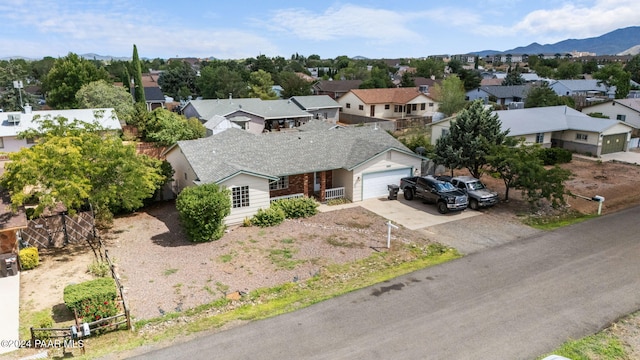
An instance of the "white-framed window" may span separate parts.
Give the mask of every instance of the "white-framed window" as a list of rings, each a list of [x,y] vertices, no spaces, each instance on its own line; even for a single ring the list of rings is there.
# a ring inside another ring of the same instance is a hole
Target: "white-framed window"
[[[429,105],[429,107],[434,107],[434,103],[432,102],[430,102]]]
[[[576,140],[580,140],[585,141],[588,139],[588,135],[586,134],[580,133],[576,133]]]
[[[288,176],[282,176],[276,181],[270,182],[269,186],[270,190],[276,190],[287,189],[289,185],[289,180]]]
[[[626,115],[620,114],[619,113],[616,117],[617,120],[622,121],[624,122],[626,119]]]
[[[394,105],[394,112],[402,112],[403,110],[402,111],[402,106],[400,105]]]
[[[426,108],[426,103],[422,103],[420,104],[421,106],[421,110],[425,110]]]
[[[363,105],[359,105],[359,110],[363,110],[364,108],[364,106]]]
[[[385,110],[389,110],[390,108],[390,104],[385,104],[385,108],[384,106]]]
[[[544,143],[544,133],[537,133],[536,136],[536,143]]]
[[[346,103],[346,108],[351,108],[351,104],[350,103]]]
[[[232,194],[232,207],[235,208],[247,207],[250,206],[249,201],[249,186],[240,186],[231,188]]]

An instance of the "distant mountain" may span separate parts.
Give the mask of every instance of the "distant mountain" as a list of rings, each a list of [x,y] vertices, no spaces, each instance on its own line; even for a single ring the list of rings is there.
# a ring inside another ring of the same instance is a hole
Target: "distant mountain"
[[[640,45],[640,26],[633,26],[625,28],[618,29],[597,37],[582,39],[570,39],[552,44],[541,45],[535,42],[529,45],[503,51],[485,50],[473,53],[482,56],[497,54],[553,54],[558,53],[562,54],[569,53],[573,51],[596,53],[598,55],[614,55],[622,53],[629,50],[635,46]]]
[[[91,60],[107,61],[112,60],[126,61],[130,61],[132,57],[119,57],[109,56],[111,55],[104,56],[93,53],[88,53],[86,54],[80,54],[79,56],[86,59]]]

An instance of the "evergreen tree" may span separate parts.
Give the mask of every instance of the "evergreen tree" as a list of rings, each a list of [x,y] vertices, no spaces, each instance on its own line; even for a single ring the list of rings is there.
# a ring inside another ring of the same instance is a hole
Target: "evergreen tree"
[[[466,109],[462,110],[452,122],[448,134],[438,139],[435,150],[435,161],[451,168],[467,168],[472,176],[479,178],[482,174],[482,169],[488,162],[487,157],[494,146],[502,144],[509,131],[501,131],[501,124],[497,114],[492,114],[491,110],[485,108],[481,99],[475,101]]]
[[[132,63],[134,82],[134,94],[135,102],[141,103],[145,103],[146,101],[144,90],[144,86],[142,82],[142,74],[140,60],[138,54],[137,47],[134,43],[133,48],[133,52]]]

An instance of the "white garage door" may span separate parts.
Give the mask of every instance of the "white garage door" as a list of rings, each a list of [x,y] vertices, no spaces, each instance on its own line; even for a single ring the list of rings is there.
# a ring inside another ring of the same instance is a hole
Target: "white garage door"
[[[406,168],[404,169],[393,170],[373,173],[363,175],[363,191],[362,189],[363,199],[375,198],[389,195],[387,185],[392,184],[399,185],[401,177],[411,176],[412,168]]]

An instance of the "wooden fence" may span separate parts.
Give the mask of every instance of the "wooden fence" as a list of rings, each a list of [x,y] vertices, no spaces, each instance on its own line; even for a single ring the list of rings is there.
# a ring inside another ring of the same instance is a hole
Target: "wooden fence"
[[[104,256],[109,266],[111,275],[116,283],[120,298],[119,302],[122,306],[123,312],[115,315],[90,322],[86,322],[81,324],[76,312],[74,310],[75,325],[68,328],[30,328],[31,336],[31,340],[27,345],[30,347],[52,348],[50,347],[62,348],[64,353],[67,348],[73,348],[80,347],[83,355],[85,351],[83,340],[90,336],[101,333],[120,329],[121,325],[125,325],[125,329],[131,329],[131,318],[129,309],[124,292],[124,288],[116,271],[115,266],[108,253],[108,250],[104,249]],[[102,244],[101,240],[98,238],[99,243]]]

